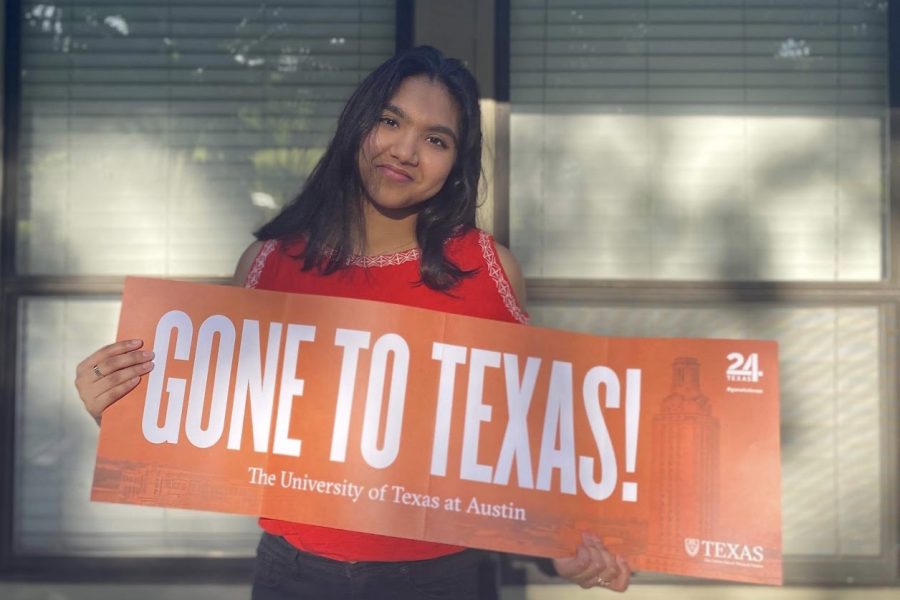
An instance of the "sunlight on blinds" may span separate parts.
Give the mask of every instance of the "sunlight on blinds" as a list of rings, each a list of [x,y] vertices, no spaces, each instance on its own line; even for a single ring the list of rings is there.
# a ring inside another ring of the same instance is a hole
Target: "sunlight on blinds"
[[[885,370],[894,368],[880,359],[879,323],[882,316],[876,307],[831,308],[781,307],[738,303],[696,308],[590,306],[532,303],[529,307],[534,324],[607,336],[750,338],[778,340],[782,434],[782,492],[784,551],[786,555],[827,556],[877,556],[883,551],[881,517],[884,512],[882,470],[883,379]],[[715,369],[717,365],[701,365],[701,369]]]
[[[886,61],[886,3],[864,0],[771,2],[767,0],[633,3],[613,0],[599,2],[516,0],[512,1],[511,100],[511,244],[528,277],[682,280],[871,281],[884,277],[886,204],[885,157],[887,84]]]
[[[300,1],[285,7],[258,2],[213,2],[206,0],[135,1],[131,2],[67,0],[54,3],[26,2],[23,8],[22,96],[17,267],[22,274],[115,275],[128,273],[191,276],[230,276],[239,254],[252,239],[251,233],[297,192],[326,145],[344,101],[363,77],[394,51],[394,1],[385,0]]]
[[[20,304],[21,320],[19,347],[27,354],[27,361],[20,361],[17,424],[14,542],[18,553],[74,555],[107,554],[145,556],[198,555],[251,555],[260,534],[254,518],[191,511],[93,503],[89,500],[98,428],[84,409],[73,386],[74,366],[91,352],[114,339],[119,307],[118,300],[105,300],[25,298]]]

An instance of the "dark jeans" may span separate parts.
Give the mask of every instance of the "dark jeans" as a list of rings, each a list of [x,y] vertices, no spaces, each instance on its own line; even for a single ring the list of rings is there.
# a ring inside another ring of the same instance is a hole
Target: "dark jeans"
[[[258,545],[251,600],[345,600],[354,599],[377,600],[414,600],[445,599],[463,600],[496,597],[492,581],[485,583],[486,568],[490,566],[483,553],[473,550],[434,559],[402,562],[342,562],[299,551],[283,538],[264,533]]]

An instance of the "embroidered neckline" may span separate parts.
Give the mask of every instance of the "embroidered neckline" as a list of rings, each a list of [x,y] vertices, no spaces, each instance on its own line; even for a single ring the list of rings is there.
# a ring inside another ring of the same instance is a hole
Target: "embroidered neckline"
[[[408,250],[392,253],[372,256],[358,255],[351,256],[347,258],[346,263],[349,266],[363,267],[368,268],[393,266],[417,260],[421,257],[421,248],[413,248]]]
[[[520,323],[528,323],[528,315],[522,309],[510,286],[497,257],[494,250],[490,235],[483,231],[479,231],[478,241],[489,273],[504,304],[511,315]],[[347,265],[363,267],[383,267],[401,264],[420,259],[422,249],[414,248],[409,250],[377,256],[352,256],[347,259]],[[253,288],[257,286],[268,256],[276,247],[278,243],[274,240],[267,240],[263,245],[254,261],[245,283],[246,287]]]

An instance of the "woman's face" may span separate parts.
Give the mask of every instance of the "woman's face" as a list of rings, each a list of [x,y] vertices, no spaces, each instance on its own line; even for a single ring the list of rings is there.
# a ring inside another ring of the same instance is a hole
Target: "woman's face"
[[[424,76],[413,76],[404,80],[382,111],[379,121],[363,141],[358,156],[358,166],[367,200],[370,206],[387,215],[401,218],[417,212],[421,204],[438,193],[443,186],[455,162],[458,150],[460,114],[456,104],[443,85]]]

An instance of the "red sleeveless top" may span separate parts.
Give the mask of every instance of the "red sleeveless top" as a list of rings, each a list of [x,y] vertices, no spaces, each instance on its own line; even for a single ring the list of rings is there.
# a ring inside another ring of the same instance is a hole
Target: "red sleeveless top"
[[[419,282],[420,249],[379,256],[352,258],[346,267],[326,276],[316,270],[302,271],[300,262],[292,256],[302,249],[302,243],[288,244],[273,240],[264,242],[247,277],[245,287],[279,291],[324,295],[381,301],[503,321],[527,323],[527,315],[520,306],[498,258],[493,238],[486,232],[473,228],[449,240],[445,247],[446,256],[463,270],[477,269],[476,275],[464,279],[448,293],[436,291]],[[300,550],[340,561],[402,561],[427,559],[462,551],[459,546],[348,531],[265,518],[260,518],[260,525],[266,532],[283,537]]]

